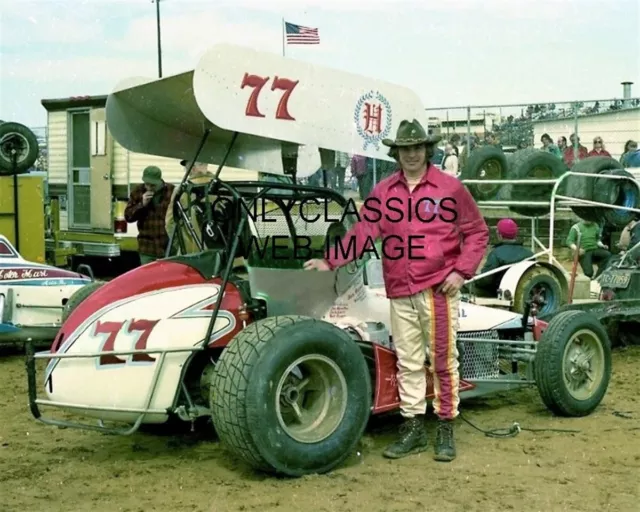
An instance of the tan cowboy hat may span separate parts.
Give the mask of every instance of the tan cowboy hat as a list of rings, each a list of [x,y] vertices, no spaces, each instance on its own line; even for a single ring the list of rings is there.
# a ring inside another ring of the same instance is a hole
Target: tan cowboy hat
[[[442,137],[438,135],[428,135],[420,123],[415,119],[412,120],[414,121],[402,120],[398,128],[395,140],[389,139],[383,139],[382,142],[385,146],[392,147],[409,146],[421,144],[434,144],[441,141]]]

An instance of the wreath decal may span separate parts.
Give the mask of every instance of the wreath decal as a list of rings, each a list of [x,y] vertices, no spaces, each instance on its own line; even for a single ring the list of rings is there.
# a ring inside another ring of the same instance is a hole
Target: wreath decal
[[[366,151],[371,144],[377,150],[379,149],[381,140],[388,137],[392,127],[392,110],[390,102],[378,91],[372,90],[360,97],[356,105],[354,113],[354,121],[358,134],[364,141],[362,149]],[[361,115],[363,106],[367,101],[374,99],[379,101],[384,108],[384,126],[381,132],[376,135],[369,134],[361,127]]]

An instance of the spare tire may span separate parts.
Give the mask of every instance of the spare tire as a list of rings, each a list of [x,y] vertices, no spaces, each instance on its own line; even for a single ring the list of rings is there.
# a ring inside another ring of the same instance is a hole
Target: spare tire
[[[599,197],[616,197],[615,188],[619,186],[616,182],[620,180],[590,178],[585,176],[569,176],[565,182],[566,195],[573,198],[594,201],[594,190],[599,190]],[[610,157],[589,157],[573,165],[571,172],[587,174],[600,174],[606,171],[613,170],[621,170],[622,166],[618,161]],[[583,220],[598,222],[603,219],[603,209],[595,206],[571,206],[572,212]]]
[[[527,206],[525,201],[550,201],[554,184],[527,184],[525,180],[542,179],[557,179],[569,170],[565,163],[551,153],[535,148],[525,148],[514,153],[508,172],[508,179],[525,181],[522,185],[518,184],[508,184],[503,187],[500,194],[502,200],[517,201],[524,198],[523,205],[510,205],[510,210],[523,216],[536,217],[543,216],[549,213],[551,206]]]
[[[484,146],[473,150],[469,156],[468,160],[461,170],[460,178],[463,183],[466,180],[479,180],[483,179],[494,180],[506,179],[508,167],[506,157],[503,151],[499,148],[495,146]],[[498,184],[472,184],[467,186],[475,200],[490,200],[496,197],[502,185]]]
[[[613,179],[595,180],[598,183],[594,189],[593,200],[597,202],[629,208],[637,208],[640,204],[640,193],[634,177],[628,172],[622,169],[602,171],[601,175],[627,176],[630,180]],[[631,211],[625,210],[618,210],[610,208],[597,208],[595,212],[609,224],[617,228],[623,228],[630,222],[636,219],[637,214]]]
[[[28,128],[21,124],[13,122],[0,123],[0,175],[9,175],[26,173],[34,164],[38,158],[39,150],[39,146],[37,138],[33,132]],[[15,168],[14,167],[14,153],[16,157]]]

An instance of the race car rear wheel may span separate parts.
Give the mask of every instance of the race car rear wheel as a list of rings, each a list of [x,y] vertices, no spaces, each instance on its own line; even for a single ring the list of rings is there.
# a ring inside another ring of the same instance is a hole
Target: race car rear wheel
[[[86,299],[99,288],[105,284],[104,282],[94,281],[76,290],[69,298],[63,309],[62,318],[62,323],[64,323],[71,314],[79,305],[82,302]]]
[[[537,346],[534,368],[534,374],[539,394],[549,410],[558,415],[578,417],[590,414],[601,402],[607,391],[611,375],[611,344],[607,332],[598,319],[586,312],[573,310],[562,312],[552,319]]]
[[[309,474],[326,473],[339,465],[350,456],[363,433],[369,418],[372,396],[370,372],[361,350],[348,333],[329,323],[301,316],[283,316],[264,319],[248,326],[236,336],[223,351],[212,377],[210,400],[213,424],[220,439],[233,453],[255,468],[267,472],[297,477]]]

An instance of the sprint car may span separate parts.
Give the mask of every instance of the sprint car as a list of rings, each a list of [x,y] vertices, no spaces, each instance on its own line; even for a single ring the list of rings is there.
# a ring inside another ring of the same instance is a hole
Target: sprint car
[[[316,251],[321,254],[328,239],[349,228],[354,218],[345,212],[346,198],[329,189],[299,185],[295,181],[316,171],[320,150],[349,151],[358,143],[362,155],[389,159],[366,131],[364,111],[371,107],[393,115],[394,122],[424,116],[424,107],[415,92],[395,85],[229,45],[217,45],[204,55],[194,71],[158,80],[127,79],[107,99],[106,118],[112,137],[129,150],[216,164],[219,168],[209,183],[189,183],[187,168],[175,205],[178,228],[171,234],[172,242],[191,235],[201,252],[173,255],[137,268],[95,288],[74,304],[49,351],[36,353],[28,343],[27,369],[30,409],[35,418],[47,424],[123,434],[133,433],[143,424],[161,424],[176,418],[186,422],[209,417],[223,445],[257,470],[292,476],[329,472],[345,461],[361,438],[370,416],[400,409],[395,358],[388,300],[376,277],[379,261],[362,259],[332,272],[303,271],[303,261]],[[556,414],[572,416],[590,415],[606,394],[611,373],[611,346],[606,330],[589,315],[579,311],[559,314],[547,323],[536,319],[536,301],[529,301],[523,314],[461,302],[457,345],[460,355],[461,399],[526,386],[537,386],[542,401]],[[259,168],[281,177],[292,173],[292,182],[223,182],[218,173],[224,167]],[[41,414],[46,406],[98,421],[64,420]],[[307,235],[312,253],[300,257],[286,240]],[[339,220],[300,214],[302,208],[314,208],[313,201],[324,205]],[[286,241],[265,251],[247,251],[252,239],[267,245],[277,236]],[[260,104],[244,86],[258,90],[267,77],[281,77],[264,89]],[[288,103],[266,92],[288,87]],[[268,216],[250,214],[258,202],[270,211]],[[36,361],[50,360],[42,376],[38,377]],[[385,119],[377,136],[391,132],[391,120]],[[426,396],[433,398],[433,382],[429,376]],[[229,208],[212,207],[223,196]],[[329,110],[310,106],[333,105]]]

